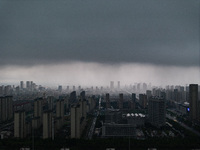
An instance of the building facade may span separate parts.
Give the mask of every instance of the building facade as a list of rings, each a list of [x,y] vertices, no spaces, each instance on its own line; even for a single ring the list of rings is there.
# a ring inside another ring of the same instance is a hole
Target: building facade
[[[0,123],[13,119],[13,97],[11,96],[4,96],[0,97]]]
[[[43,139],[51,138],[52,136],[52,131],[54,131],[54,129],[52,127],[53,122],[52,119],[53,115],[52,117],[52,112],[50,111],[45,111],[43,114]]]
[[[200,116],[198,113],[198,84],[190,84],[189,87],[189,95],[190,111],[190,117],[192,121],[197,121],[199,116]]]
[[[25,111],[16,111],[14,115],[14,137],[19,138],[24,138],[26,137],[26,133],[25,130],[26,132],[25,125]]]
[[[75,105],[71,107],[71,138],[80,138],[81,135],[80,130],[80,118],[81,120],[80,113],[80,107],[79,105]]]
[[[163,98],[159,97],[150,97],[148,105],[148,110],[149,120],[152,125],[159,127],[164,126],[166,121],[166,113],[165,102]]]

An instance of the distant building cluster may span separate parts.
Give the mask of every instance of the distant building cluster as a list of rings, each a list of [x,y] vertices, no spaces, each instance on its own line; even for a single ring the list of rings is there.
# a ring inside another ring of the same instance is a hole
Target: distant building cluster
[[[39,98],[35,99],[33,103],[33,114],[29,114],[28,112],[23,109],[22,109],[15,111],[14,116],[14,137],[20,138],[24,138],[31,135],[31,134],[35,134],[37,137],[40,133],[37,132],[41,129],[42,129],[43,133],[42,135],[43,139],[50,138],[54,138],[56,131],[57,131],[63,127],[65,120],[66,117],[72,118],[70,119],[71,129],[71,138],[80,138],[86,124],[86,116],[95,106],[94,98],[89,98],[91,99],[87,101],[86,99],[80,99],[76,102],[73,101],[77,101],[76,100],[72,92],[70,97],[65,96],[61,98],[56,100],[55,97]],[[70,112],[70,116],[69,114],[68,112]]]
[[[121,87],[119,80],[116,85],[114,81],[110,81],[110,86],[106,87],[93,87],[87,88],[71,86],[64,87],[60,85],[55,89],[47,88],[40,85],[36,85],[33,81],[25,81],[27,82],[20,81],[19,86],[3,85],[0,86],[0,130],[3,138],[5,134],[16,138],[37,137],[45,139],[54,139],[60,134],[64,134],[63,137],[68,138],[80,138],[84,137],[91,139],[94,134],[101,135],[101,137],[125,137],[144,138],[144,133],[137,129],[143,127],[147,124],[150,124],[155,127],[160,128],[169,124],[166,120],[166,118],[170,118],[166,112],[175,113],[184,117],[194,124],[200,124],[200,89],[198,84],[191,84],[188,86],[166,86],[166,88],[157,87],[143,83],[136,83],[133,85]],[[96,125],[99,116],[105,116],[104,120],[101,121],[101,128],[97,128]]]

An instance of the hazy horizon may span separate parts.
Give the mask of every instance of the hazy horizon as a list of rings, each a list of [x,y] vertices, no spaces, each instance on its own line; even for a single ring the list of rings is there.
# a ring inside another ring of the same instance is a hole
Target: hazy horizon
[[[147,64],[135,64],[131,63],[121,64],[114,64],[110,65],[106,64],[93,63],[77,62],[71,62],[73,63],[63,64],[41,65],[29,67],[13,66],[5,67],[2,72],[1,77],[1,82],[6,83],[14,83],[19,85],[19,81],[32,81],[38,84],[55,87],[59,85],[68,86],[78,85],[85,86],[109,86],[110,81],[115,81],[116,85],[118,80],[121,82],[121,86],[128,85],[136,83],[150,83],[155,86],[178,85],[184,85],[193,83],[200,84],[199,79],[199,67],[190,67],[162,66],[158,66]],[[176,79],[178,75],[179,79]]]

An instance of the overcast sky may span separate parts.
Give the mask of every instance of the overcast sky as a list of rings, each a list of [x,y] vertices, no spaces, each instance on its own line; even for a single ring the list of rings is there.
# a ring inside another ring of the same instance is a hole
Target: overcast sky
[[[93,83],[104,84],[113,78],[117,80],[122,80],[128,84],[128,82],[141,82],[146,81],[164,84],[173,81],[177,84],[186,84],[191,82],[195,82],[199,83],[200,47],[200,0],[96,0],[13,0],[0,0],[0,79],[2,83],[9,82],[18,82],[19,80],[28,79],[40,82],[46,82],[42,78],[48,76],[47,82],[62,84],[63,81],[66,84],[86,84],[90,82],[88,77],[92,75]],[[79,76],[85,72],[89,73],[88,76]],[[155,74],[151,78],[147,75],[143,74]],[[193,72],[192,76],[188,71]],[[135,77],[131,74],[138,74]],[[130,74],[123,73],[128,71]],[[33,73],[38,74],[33,76]],[[165,73],[165,78],[162,77]],[[160,69],[163,70],[161,74]]]

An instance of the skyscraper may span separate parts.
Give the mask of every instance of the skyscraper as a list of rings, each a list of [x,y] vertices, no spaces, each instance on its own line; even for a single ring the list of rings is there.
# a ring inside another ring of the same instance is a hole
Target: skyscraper
[[[151,90],[146,90],[147,100],[152,96],[152,94]]]
[[[137,85],[137,92],[140,92],[141,88],[140,90],[141,87],[139,86],[141,86],[139,82]]]
[[[120,93],[119,95],[119,99],[118,103],[119,109],[123,109],[123,93]]]
[[[83,117],[85,120],[87,111],[86,106],[86,100],[84,99],[85,100],[81,99],[79,102],[80,106],[80,118],[81,116],[83,120]]]
[[[37,98],[39,99],[35,99],[34,102],[34,117],[32,121],[32,124],[33,128],[39,128],[42,124],[42,120],[43,122],[42,117],[43,117],[42,114],[42,100],[44,99],[40,98]]]
[[[29,91],[30,90],[31,84],[31,82],[30,81],[26,81],[26,87]]]
[[[143,83],[143,92],[146,92],[147,88],[147,84],[145,83]]]
[[[61,92],[62,92],[62,86],[60,84],[58,87],[58,91]]]
[[[84,100],[85,98],[85,91],[82,91],[80,94],[81,100]]]
[[[7,115],[7,120],[9,120],[13,119],[13,97],[11,96],[7,96],[5,97],[7,102],[7,107],[6,105],[7,109],[6,107]]]
[[[5,121],[13,119],[13,97],[11,96],[6,96],[4,97],[0,97],[0,123]]]
[[[91,98],[90,96],[88,100],[89,104],[90,107],[89,108],[89,111],[93,110],[95,107],[96,102],[95,101],[95,97],[93,96]]]
[[[118,89],[120,89],[120,81],[118,81]]]
[[[132,93],[132,97],[131,101],[132,99],[131,104],[131,109],[135,109],[136,103],[136,94],[134,93]]]
[[[139,104],[143,107],[141,108],[146,108],[147,106],[147,95],[143,94],[139,94]]]
[[[64,114],[64,100],[57,100],[56,105],[56,117],[59,117],[57,118],[61,117],[63,120]]]
[[[81,91],[81,86],[78,86],[78,91]]]
[[[20,81],[20,89],[24,89],[24,82],[22,81]]]
[[[174,89],[174,101],[179,102],[179,94],[178,89]]]
[[[0,96],[3,96],[4,94],[4,86],[0,86]]]
[[[21,138],[25,138],[26,135],[25,130],[25,111],[16,111],[14,115],[14,137]]]
[[[110,81],[110,88],[111,90],[114,89],[114,81]]]
[[[106,107],[107,109],[110,108],[110,102],[109,93],[106,93]]]
[[[136,102],[136,94],[134,93],[132,93],[132,101],[135,102]]]
[[[76,91],[74,91],[70,93],[70,95],[69,99],[70,103],[74,103],[77,102],[76,95]]]
[[[54,103],[53,100],[54,102],[54,97],[52,96],[48,96],[47,98],[47,102],[48,110],[53,110]]]
[[[42,98],[38,98],[40,99],[35,99],[34,102],[34,117],[41,117],[42,115]]]
[[[52,126],[52,122],[53,124],[52,119],[52,112],[50,111],[45,111],[43,114],[43,139],[50,138],[52,137],[52,130],[53,132]]]
[[[159,97],[150,97],[148,105],[148,109],[149,119],[150,123],[155,126],[160,127],[165,125],[165,119],[166,121],[165,117],[166,113],[165,102],[163,98]]]
[[[67,86],[67,92],[69,92],[69,86]]]
[[[80,138],[81,133],[80,132],[80,127],[81,129],[80,124],[80,117],[81,119],[80,114],[80,105],[74,105],[76,106],[72,106],[71,109],[71,138]]]
[[[30,81],[30,88],[31,92],[33,89],[33,85],[34,85],[33,81]]]
[[[197,120],[199,115],[198,114],[198,84],[190,84],[189,87],[189,95],[190,111],[190,117],[192,121],[196,121]]]

